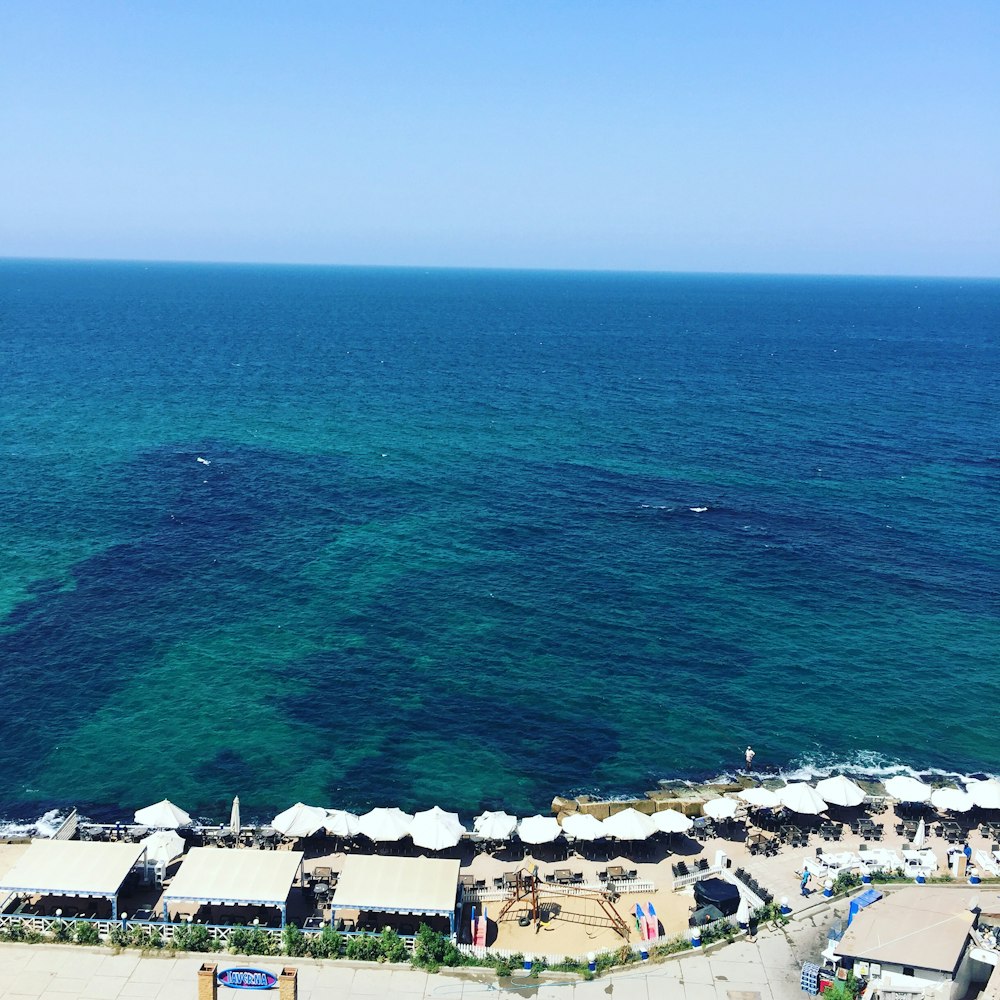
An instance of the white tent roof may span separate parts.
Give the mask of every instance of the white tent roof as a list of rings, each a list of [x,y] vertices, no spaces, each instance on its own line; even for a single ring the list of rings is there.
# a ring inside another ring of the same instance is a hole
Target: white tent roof
[[[576,812],[565,817],[562,824],[563,833],[579,840],[591,841],[608,836],[601,820],[591,814]]]
[[[651,818],[658,830],[667,833],[686,833],[693,827],[693,821],[676,809],[666,809],[654,813]]]
[[[187,853],[175,877],[163,897],[165,901],[189,901],[282,906],[286,901],[304,855],[296,851],[267,851],[247,849],[194,848]]]
[[[908,776],[896,776],[884,781],[884,787],[890,796],[902,802],[910,802],[923,803],[929,801],[932,791],[931,787],[915,778]]]
[[[1000,808],[1000,782],[993,778],[985,780],[967,782],[966,789],[971,796],[975,804],[979,807],[993,809]]]
[[[842,775],[837,775],[818,781],[816,785],[816,790],[828,803],[845,807],[853,807],[859,805],[864,801],[865,793],[863,789],[850,779]]]
[[[967,792],[954,788],[942,788],[933,790],[931,797],[931,803],[935,809],[956,812],[964,812],[970,810],[975,803],[972,796]]]
[[[488,839],[502,840],[510,837],[517,825],[517,818],[502,811],[487,811],[474,819],[474,829],[479,835]]]
[[[773,808],[779,806],[781,802],[777,794],[769,789],[762,787],[753,787],[742,790],[737,797],[755,807],[766,808]]]
[[[826,810],[827,804],[821,795],[811,786],[803,782],[795,782],[788,784],[777,792],[778,798],[785,807],[800,814],[817,815]]]
[[[168,828],[172,829],[190,824],[192,819],[189,814],[165,798],[159,802],[136,811],[134,817],[135,823],[152,828]]]
[[[556,817],[537,814],[533,816],[521,819],[518,825],[518,833],[521,840],[526,843],[533,844],[549,843],[555,840],[562,832]]]
[[[455,859],[386,857],[365,855],[349,855],[345,859],[333,900],[334,910],[343,909],[428,915],[449,914],[455,911],[460,861]]]
[[[456,846],[466,831],[456,813],[447,812],[434,805],[431,809],[415,813],[409,831],[411,838],[416,846],[431,850],[442,850]]]
[[[721,798],[708,800],[703,807],[704,814],[714,819],[726,819],[734,817],[740,808],[740,805],[735,799],[722,797]]]
[[[158,830],[142,840],[140,844],[146,848],[148,860],[167,864],[184,853],[185,841],[173,830]]]
[[[405,813],[397,807],[377,807],[362,815],[359,819],[359,825],[360,833],[374,841],[395,842],[408,834],[414,816]]]
[[[345,810],[328,810],[324,824],[328,834],[343,837],[354,837],[360,832],[360,821],[358,816]]]
[[[35,840],[0,880],[0,892],[28,892],[41,895],[65,895],[110,898],[116,895],[129,872],[146,850],[142,844],[132,844],[43,840]]]
[[[632,840],[643,840],[657,832],[658,828],[650,816],[629,807],[605,819],[604,824],[605,834],[619,839]]]
[[[310,806],[299,802],[275,816],[271,824],[275,830],[288,837],[307,837],[324,828],[326,819],[326,809]]]

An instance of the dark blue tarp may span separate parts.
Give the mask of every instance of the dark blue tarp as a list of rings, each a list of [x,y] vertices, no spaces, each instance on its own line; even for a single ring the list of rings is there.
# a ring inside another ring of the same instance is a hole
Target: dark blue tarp
[[[851,900],[847,922],[849,927],[855,915],[862,909],[883,898],[883,894],[879,891],[875,889],[868,889]]]

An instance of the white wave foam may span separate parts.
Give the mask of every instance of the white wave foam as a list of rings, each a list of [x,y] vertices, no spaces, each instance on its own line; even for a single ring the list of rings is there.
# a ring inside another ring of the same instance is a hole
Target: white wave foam
[[[10,822],[0,822],[0,837],[9,838],[28,837],[51,838],[58,830],[66,818],[66,814],[54,808],[45,813],[33,822],[20,823]]]
[[[690,507],[689,510],[695,513],[702,513],[708,511],[709,507]]]

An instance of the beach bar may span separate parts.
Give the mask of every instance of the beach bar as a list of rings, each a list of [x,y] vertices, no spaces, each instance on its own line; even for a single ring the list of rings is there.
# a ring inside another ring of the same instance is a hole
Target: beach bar
[[[337,911],[356,911],[369,914],[391,914],[447,918],[449,933],[454,937],[458,902],[460,862],[456,859],[418,858],[355,855],[347,858],[334,898],[331,920],[336,920]]]
[[[34,840],[2,879],[0,898],[7,894],[8,906],[10,894],[27,899],[36,896],[106,899],[110,901],[112,920],[117,918],[118,896],[131,871],[144,860],[146,849],[143,844],[97,843],[74,841]],[[68,907],[59,906],[69,917]]]
[[[256,907],[275,908],[279,910],[281,928],[286,924],[288,897],[297,878],[301,880],[303,853],[291,851],[267,851],[251,849],[225,850],[214,848],[194,848],[187,853],[177,873],[162,900],[164,919],[170,921],[169,906],[187,903],[211,906]]]

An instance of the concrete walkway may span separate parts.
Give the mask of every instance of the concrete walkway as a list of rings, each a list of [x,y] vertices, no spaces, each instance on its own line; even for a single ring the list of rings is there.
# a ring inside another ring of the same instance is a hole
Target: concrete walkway
[[[470,1000],[489,996],[524,997],[534,1000],[651,1000],[662,997],[683,1000],[802,1000],[798,977],[802,961],[815,959],[825,943],[829,923],[846,913],[846,902],[801,917],[780,930],[763,930],[754,941],[745,940],[704,953],[691,953],[664,963],[633,967],[588,983],[543,978],[518,980],[498,985],[495,976],[479,973],[431,975],[407,968],[370,966],[343,961],[321,962],[305,959],[254,959],[196,955],[154,955],[57,945],[0,944],[0,1000],[116,1000],[136,997],[151,1000],[195,1000],[197,993],[196,973],[204,960],[218,962],[221,968],[245,964],[278,972],[286,964],[299,968],[299,1000],[422,1000]],[[238,992],[219,987],[220,1000],[235,1000]]]

